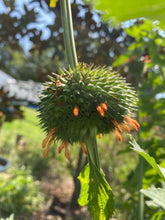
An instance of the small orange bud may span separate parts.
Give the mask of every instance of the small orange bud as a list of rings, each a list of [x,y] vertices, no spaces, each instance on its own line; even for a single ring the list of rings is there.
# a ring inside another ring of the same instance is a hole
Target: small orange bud
[[[98,138],[101,139],[102,137],[102,133],[100,133],[99,135],[98,133]]]
[[[104,117],[104,110],[102,109],[99,113],[101,117]]]
[[[107,111],[107,104],[105,103],[101,103],[100,105],[103,110],[106,111]]]
[[[76,105],[73,110],[73,113],[75,117],[77,117],[79,113],[79,109]]]
[[[97,106],[96,107],[97,111],[100,112],[101,110],[102,109],[100,105],[99,105]]]
[[[58,87],[62,84],[62,83],[58,80],[57,79],[55,84],[57,88]]]
[[[99,104],[96,108],[99,113],[101,117],[104,117],[104,110],[102,109],[100,105]]]

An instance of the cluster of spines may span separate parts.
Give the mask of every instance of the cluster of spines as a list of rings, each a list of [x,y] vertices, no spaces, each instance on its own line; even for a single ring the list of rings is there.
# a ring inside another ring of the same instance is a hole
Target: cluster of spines
[[[69,159],[67,147],[69,143],[73,143],[75,139],[69,136],[65,137],[62,132],[67,133],[69,129],[64,130],[66,124],[69,124],[67,128],[76,125],[75,130],[82,129],[76,126],[86,118],[90,121],[89,125],[93,125],[97,126],[99,138],[104,134],[114,130],[119,140],[121,141],[122,125],[128,133],[130,130],[128,123],[136,132],[139,126],[137,121],[126,115],[131,115],[136,102],[136,97],[134,91],[123,81],[125,80],[114,73],[110,73],[110,68],[102,68],[92,69],[92,67],[87,69],[85,66],[79,66],[75,72],[71,70],[67,71],[61,71],[61,75],[54,74],[56,78],[50,77],[51,82],[45,84],[45,89],[41,98],[40,107],[40,116],[41,123],[48,135],[43,142],[43,146],[45,149],[45,156],[46,156],[51,143],[55,138],[62,141],[61,147],[59,149],[59,154],[63,148],[65,151],[65,156]],[[81,146],[85,146],[82,139],[76,136],[76,141],[81,142]],[[85,107],[84,100],[90,105]],[[86,108],[90,111],[85,114]],[[84,94],[84,98],[80,93],[80,92]],[[67,134],[72,136],[72,132]],[[75,123],[72,123],[75,117]],[[82,151],[86,152],[84,147]]]

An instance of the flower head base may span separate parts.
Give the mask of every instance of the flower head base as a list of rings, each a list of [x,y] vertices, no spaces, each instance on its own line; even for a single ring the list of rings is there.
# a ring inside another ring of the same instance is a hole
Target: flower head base
[[[132,113],[135,109],[137,99],[134,90],[126,83],[124,79],[117,74],[111,71],[111,68],[99,68],[87,67],[84,65],[78,64],[76,71],[68,70],[61,71],[61,75],[54,74],[55,77],[50,77],[51,81],[46,83],[40,99],[39,108],[39,115],[42,126],[48,134],[43,142],[43,146],[45,149],[45,157],[47,155],[50,145],[54,139],[62,141],[62,143],[58,150],[60,152],[65,148],[65,155],[69,160],[68,144],[79,142],[82,148],[84,153],[87,153],[84,144],[89,135],[91,129],[95,127],[97,129],[97,133],[99,137],[114,130],[118,138],[121,142],[122,125],[128,133],[130,131],[129,124],[136,132],[139,126],[136,120],[131,118]]]

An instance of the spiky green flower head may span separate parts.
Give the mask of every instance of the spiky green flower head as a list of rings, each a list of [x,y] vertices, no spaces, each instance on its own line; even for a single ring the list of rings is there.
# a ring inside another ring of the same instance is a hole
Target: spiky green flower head
[[[85,64],[79,64],[75,70],[61,70],[61,75],[54,74],[54,77],[50,77],[50,82],[46,82],[40,99],[39,108],[39,115],[42,126],[48,134],[47,138],[43,144],[43,148],[49,142],[54,139],[63,141],[61,143],[72,143],[78,142],[83,143],[88,137],[90,129],[96,128],[98,134],[106,134],[114,130],[120,141],[122,129],[121,124],[129,131],[128,122],[136,131],[139,126],[134,119],[129,118],[131,117],[136,107],[137,98],[134,91],[119,74],[112,72],[111,68],[100,67],[96,68],[92,66],[87,67]]]

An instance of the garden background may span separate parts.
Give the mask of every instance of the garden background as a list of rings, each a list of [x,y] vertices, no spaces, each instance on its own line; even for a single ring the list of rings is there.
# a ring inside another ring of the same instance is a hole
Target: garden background
[[[141,125],[140,131],[136,134],[131,130],[131,134],[137,139],[139,144],[149,155],[153,156],[161,167],[165,167],[165,86],[165,32],[159,28],[164,28],[164,22],[159,15],[150,12],[145,16],[155,20],[147,20],[143,14],[126,17],[133,20],[126,21],[120,24],[113,19],[109,19],[109,15],[104,12],[104,8],[108,7],[103,0],[102,8],[98,3],[97,9],[103,9],[103,12],[97,10],[93,10],[91,6],[82,1],[71,1],[76,47],[79,61],[100,66],[113,66],[114,70],[119,72],[136,90],[139,97],[139,103],[137,117]],[[13,219],[91,219],[86,207],[80,207],[77,203],[80,187],[77,177],[87,160],[77,145],[71,148],[71,161],[67,162],[63,154],[58,155],[56,149],[58,143],[51,147],[48,157],[44,158],[41,144],[45,135],[40,128],[36,110],[28,107],[28,103],[18,105],[15,97],[6,98],[6,94],[1,88],[0,97],[0,111],[4,113],[0,117],[0,154],[10,160],[11,165],[8,170],[0,174],[0,217],[5,218],[14,213]],[[59,73],[59,67],[68,67],[64,49],[63,34],[61,23],[60,6],[58,1],[55,8],[49,8],[49,1],[35,1],[29,0],[22,2],[10,0],[2,0],[0,10],[0,69],[10,75],[17,80],[32,80],[36,82],[44,82],[52,72]],[[165,188],[165,184],[153,168],[130,148],[129,137],[125,134],[121,143],[117,139],[113,133],[98,140],[100,158],[102,167],[106,175],[107,180],[113,190],[115,201],[115,210],[113,219],[125,220],[134,219],[164,219],[165,207],[153,199],[153,201],[139,193],[140,188],[146,189],[150,187]],[[118,11],[113,10],[116,17],[122,21],[116,14],[122,9],[118,7]],[[12,107],[16,111],[9,111]],[[102,20],[102,12],[105,16]],[[161,19],[160,23],[155,19]]]

